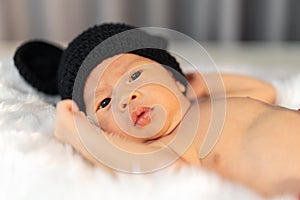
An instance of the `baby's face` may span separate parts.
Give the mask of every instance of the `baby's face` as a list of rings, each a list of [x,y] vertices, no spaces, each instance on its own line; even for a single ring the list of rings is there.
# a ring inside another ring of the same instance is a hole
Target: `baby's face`
[[[116,56],[109,58],[100,63],[91,73],[86,82],[84,93],[84,99],[86,106],[86,112],[102,129],[108,133],[114,133],[121,137],[138,141],[145,141],[163,136],[171,132],[179,123],[190,105],[188,99],[181,93],[185,90],[184,86],[174,79],[171,72],[167,70],[158,63],[149,59],[133,54],[121,54]]]

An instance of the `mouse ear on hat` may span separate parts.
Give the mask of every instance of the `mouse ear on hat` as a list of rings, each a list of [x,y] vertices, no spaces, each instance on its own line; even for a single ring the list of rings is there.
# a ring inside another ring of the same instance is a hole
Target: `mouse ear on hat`
[[[60,61],[63,51],[63,49],[53,44],[44,41],[32,40],[34,41],[29,41],[23,44],[19,47],[17,49],[14,56],[14,63],[20,74],[27,82],[38,90],[45,93],[45,94],[54,95],[58,94],[57,78],[57,74]]]

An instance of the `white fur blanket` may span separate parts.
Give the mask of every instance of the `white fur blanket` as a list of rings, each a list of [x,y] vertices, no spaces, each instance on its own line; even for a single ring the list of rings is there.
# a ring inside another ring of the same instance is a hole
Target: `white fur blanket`
[[[14,67],[12,61],[0,61],[0,160],[0,199],[4,200],[13,199],[28,199],[32,200],[39,199],[131,199],[216,199],[250,199],[262,199],[256,194],[237,184],[228,182],[209,172],[186,167],[179,171],[173,172],[152,174],[148,176],[121,174],[116,179],[106,174],[100,169],[91,166],[78,155],[70,146],[59,143],[53,138],[53,125],[55,109],[49,102],[55,102],[59,98],[50,98],[38,93],[24,82]],[[278,89],[279,103],[294,108],[300,105],[300,90],[296,88],[300,85],[300,74],[291,78],[282,80],[272,80]]]

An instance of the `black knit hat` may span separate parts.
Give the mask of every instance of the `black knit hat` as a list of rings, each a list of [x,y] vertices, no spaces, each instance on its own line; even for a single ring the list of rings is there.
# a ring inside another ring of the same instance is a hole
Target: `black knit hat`
[[[47,94],[54,95],[58,94],[57,79],[57,73],[60,61],[61,56],[63,52],[62,48],[52,44],[51,45],[46,42],[42,41],[28,41],[20,46],[15,53],[14,57],[14,61],[15,65],[19,71],[20,75],[30,84],[34,87],[38,89],[38,90]]]
[[[132,26],[121,24],[103,24],[89,28],[74,39],[63,52],[59,47],[39,41],[31,41],[21,46],[17,51],[14,58],[16,67],[18,68],[20,73],[28,82],[41,91],[50,94],[60,93],[62,99],[72,99],[76,101],[80,109],[84,111],[85,107],[83,99],[83,94],[84,84],[88,75],[95,66],[105,59],[121,53],[133,53],[153,60],[165,66],[172,68],[180,74],[172,72],[177,79],[186,85],[185,79],[182,78],[183,73],[176,59],[165,50],[167,43],[165,39],[147,34],[147,33]],[[46,77],[49,71],[49,78]]]

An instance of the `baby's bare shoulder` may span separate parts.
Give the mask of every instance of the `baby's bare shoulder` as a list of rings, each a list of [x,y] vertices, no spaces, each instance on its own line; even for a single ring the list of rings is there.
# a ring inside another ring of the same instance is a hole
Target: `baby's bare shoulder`
[[[221,128],[222,135],[236,135],[242,135],[254,124],[271,109],[272,110],[272,106],[263,102],[250,98],[236,97],[231,98],[210,100],[202,101],[199,105],[201,119],[199,122],[199,132],[207,132],[212,123],[214,123],[213,120],[222,120],[222,130]]]
[[[241,112],[246,112],[250,110],[255,111],[255,110],[260,111],[264,111],[267,109],[271,109],[276,106],[248,97],[232,97],[228,98],[222,98],[211,100],[213,99],[208,99],[199,101],[199,107],[203,114],[207,112],[209,114],[214,107],[219,108],[221,107],[219,106],[224,106],[226,110],[226,113],[235,113],[237,114]]]

